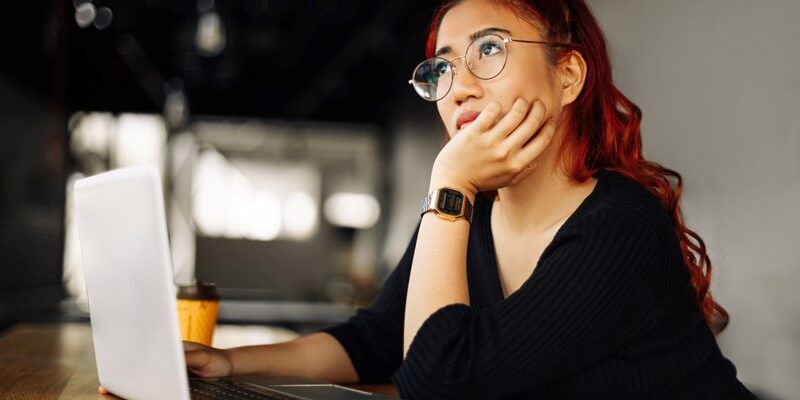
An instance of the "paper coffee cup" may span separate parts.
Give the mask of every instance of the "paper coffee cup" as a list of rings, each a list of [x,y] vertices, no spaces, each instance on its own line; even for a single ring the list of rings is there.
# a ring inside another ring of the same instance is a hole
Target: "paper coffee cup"
[[[177,300],[179,322],[182,340],[197,342],[210,346],[212,342],[213,334],[216,324],[219,301],[220,297],[215,285],[212,283],[206,283],[201,280],[197,280],[194,285],[186,286],[179,286]]]

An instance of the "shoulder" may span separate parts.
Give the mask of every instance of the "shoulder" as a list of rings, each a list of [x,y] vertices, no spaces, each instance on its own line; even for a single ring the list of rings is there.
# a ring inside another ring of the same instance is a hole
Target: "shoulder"
[[[595,189],[568,221],[569,225],[565,224],[564,230],[589,232],[599,235],[608,235],[607,241],[623,240],[630,243],[646,243],[653,246],[667,242],[675,234],[671,216],[662,205],[660,200],[636,181],[617,172],[601,169],[595,176],[598,180]]]

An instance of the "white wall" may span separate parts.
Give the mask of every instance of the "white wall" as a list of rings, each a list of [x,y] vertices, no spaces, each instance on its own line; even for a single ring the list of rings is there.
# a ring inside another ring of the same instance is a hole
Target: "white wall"
[[[611,53],[615,79],[622,91],[643,109],[642,133],[646,157],[677,170],[684,176],[685,190],[682,202],[689,225],[704,237],[715,269],[712,287],[718,301],[731,313],[731,325],[718,339],[723,352],[737,365],[740,379],[760,392],[781,398],[795,398],[800,391],[800,258],[800,66],[800,2],[792,0],[747,1],[743,0],[672,1],[654,0],[592,0],[591,5],[604,28]]]

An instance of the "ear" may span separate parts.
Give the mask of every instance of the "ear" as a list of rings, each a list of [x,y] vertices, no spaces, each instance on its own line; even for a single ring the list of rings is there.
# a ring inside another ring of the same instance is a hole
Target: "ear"
[[[582,55],[577,51],[572,50],[567,56],[565,56],[559,64],[559,77],[561,81],[561,107],[565,106],[575,101],[581,92],[585,82],[587,70],[587,65]]]

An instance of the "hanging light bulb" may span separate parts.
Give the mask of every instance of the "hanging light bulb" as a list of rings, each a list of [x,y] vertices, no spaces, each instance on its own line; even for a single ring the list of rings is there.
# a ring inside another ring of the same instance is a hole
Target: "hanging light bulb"
[[[87,2],[76,5],[75,16],[75,20],[79,27],[84,28],[88,27],[94,22],[96,15],[96,10],[95,6],[91,3]]]
[[[94,26],[99,30],[103,30],[109,27],[113,20],[113,12],[107,7],[101,7],[96,10],[96,15],[94,19]]]
[[[224,50],[226,43],[226,39],[224,30],[224,26],[219,15],[214,9],[214,4],[213,0],[201,0],[197,2],[199,15],[195,37],[195,45],[199,54],[211,57],[216,56]]]

